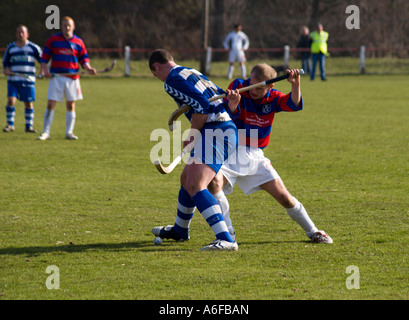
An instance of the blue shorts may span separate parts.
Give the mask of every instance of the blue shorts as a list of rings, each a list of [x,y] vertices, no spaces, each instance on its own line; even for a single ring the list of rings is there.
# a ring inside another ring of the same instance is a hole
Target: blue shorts
[[[18,85],[20,84],[14,82],[8,81],[8,97],[14,97],[23,102],[34,102],[36,98],[35,91],[35,87],[33,86],[26,86]]]
[[[226,161],[229,156],[234,153],[237,148],[238,140],[237,128],[233,121],[227,121],[225,122],[218,122],[206,123],[202,129],[200,138],[198,140],[194,149],[191,153],[192,160],[197,159],[210,167],[217,173],[220,169],[224,161]]]

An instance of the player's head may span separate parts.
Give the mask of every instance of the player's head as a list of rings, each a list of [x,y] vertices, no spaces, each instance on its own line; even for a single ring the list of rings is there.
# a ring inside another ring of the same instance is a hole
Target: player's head
[[[62,18],[61,23],[61,29],[63,34],[65,38],[69,39],[73,37],[74,32],[75,28],[75,24],[74,20],[70,17],[68,16],[66,16]]]
[[[163,49],[157,49],[151,53],[149,60],[149,67],[153,75],[159,79],[163,81],[165,81],[167,76],[169,73],[169,67],[175,65],[174,60],[171,54],[167,51]]]
[[[25,43],[29,37],[29,33],[28,28],[24,25],[19,25],[16,30],[16,38],[17,40]]]
[[[270,66],[265,63],[263,63],[255,65],[251,71],[251,77],[258,82],[260,82],[271,79],[277,77],[277,74],[274,68]]]
[[[237,32],[241,31],[242,29],[242,28],[241,24],[235,24],[234,27],[234,31]]]
[[[151,53],[149,60],[149,64],[150,70],[154,71],[155,69],[155,64],[157,63],[161,64],[165,64],[170,61],[174,61],[174,60],[172,56],[167,50],[161,49],[157,49]]]
[[[265,81],[277,77],[277,74],[274,68],[264,63],[255,65],[251,72],[250,81],[250,85]],[[275,84],[267,85],[252,89],[249,92],[251,98],[255,100],[262,99],[267,93]]]

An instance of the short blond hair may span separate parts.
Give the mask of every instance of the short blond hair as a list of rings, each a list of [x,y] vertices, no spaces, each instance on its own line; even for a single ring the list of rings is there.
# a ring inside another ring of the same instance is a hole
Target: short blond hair
[[[264,63],[262,63],[255,66],[254,66],[251,72],[251,73],[255,78],[261,82],[266,80],[275,78],[277,77],[277,73],[275,69],[272,67]]]

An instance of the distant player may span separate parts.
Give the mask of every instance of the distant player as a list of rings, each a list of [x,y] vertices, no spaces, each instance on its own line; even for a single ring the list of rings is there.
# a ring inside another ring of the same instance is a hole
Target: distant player
[[[291,84],[292,90],[288,95],[272,88],[274,84],[263,86],[241,93],[241,101],[226,101],[230,110],[239,132],[238,159],[230,159],[224,163],[219,173],[211,183],[209,189],[220,204],[229,231],[233,237],[235,233],[229,215],[229,204],[225,195],[232,192],[234,184],[237,183],[242,190],[247,196],[259,190],[265,190],[283,206],[291,218],[299,224],[313,242],[332,243],[332,239],[323,231],[318,230],[302,204],[289,193],[280,177],[269,160],[264,156],[263,149],[269,145],[272,124],[276,113],[281,112],[293,112],[302,110],[303,104],[300,87],[300,78],[298,70],[288,70],[289,76],[288,80]],[[250,78],[246,80],[238,79],[232,82],[228,89],[234,90],[277,77],[274,69],[266,64],[259,64],[253,68]]]
[[[249,47],[250,44],[248,36],[242,31],[242,27],[240,24],[236,24],[233,31],[228,34],[224,40],[223,45],[226,50],[229,50],[229,58],[228,79],[232,79],[234,71],[234,63],[238,61],[240,65],[242,78],[245,79],[247,73],[245,64],[246,60],[245,52]]]
[[[38,140],[47,140],[50,136],[50,130],[57,102],[62,102],[65,96],[66,102],[66,127],[65,138],[71,140],[75,140],[79,138],[73,134],[76,117],[76,113],[75,104],[77,100],[82,100],[83,96],[81,90],[78,71],[80,64],[90,75],[95,75],[96,71],[90,64],[88,54],[85,46],[82,40],[74,34],[75,26],[74,20],[69,17],[63,17],[61,24],[61,28],[62,32],[54,35],[49,38],[44,48],[41,60],[42,73],[50,79],[48,91],[48,102],[44,117],[44,130]],[[53,76],[53,74],[72,74],[74,75],[62,76]],[[51,68],[49,71],[47,64],[52,58]]]
[[[25,132],[34,133],[37,131],[33,128],[34,118],[34,107],[33,103],[36,99],[35,90],[36,72],[35,61],[40,62],[41,50],[39,46],[28,40],[29,34],[27,27],[23,25],[19,25],[16,30],[16,41],[9,44],[6,50],[3,61],[4,74],[8,76],[8,96],[6,108],[7,124],[3,131],[6,132],[11,132],[15,130],[14,121],[15,123],[15,106],[17,99],[25,103]],[[17,75],[17,73],[22,75]]]

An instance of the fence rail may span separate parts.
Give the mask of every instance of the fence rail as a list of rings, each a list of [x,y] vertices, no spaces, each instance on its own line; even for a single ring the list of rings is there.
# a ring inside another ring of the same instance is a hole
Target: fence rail
[[[359,73],[364,74],[366,58],[371,57],[383,57],[387,56],[402,57],[407,57],[409,51],[409,47],[387,47],[383,48],[377,47],[368,47],[363,45],[359,47],[333,47],[328,50],[331,56],[349,56],[353,55],[359,58]],[[125,59],[125,75],[129,77],[131,68],[130,69],[131,60],[146,59],[150,53],[155,49],[153,48],[131,48],[127,46],[124,48],[87,48],[90,54],[115,56]],[[225,58],[224,54],[227,54],[227,50],[223,48],[212,48],[210,47],[206,49],[194,48],[184,48],[172,49],[172,53],[183,58],[194,56],[198,60],[204,61],[202,72],[207,73],[210,69],[210,65],[214,60],[215,55],[219,61],[221,57]],[[290,60],[296,59],[299,54],[303,52],[310,52],[309,48],[298,48],[287,46],[282,47],[270,48],[250,48],[245,52],[249,57],[254,58],[262,55],[273,56],[283,61],[283,66],[290,66]],[[4,54],[7,48],[0,48],[0,54]]]

